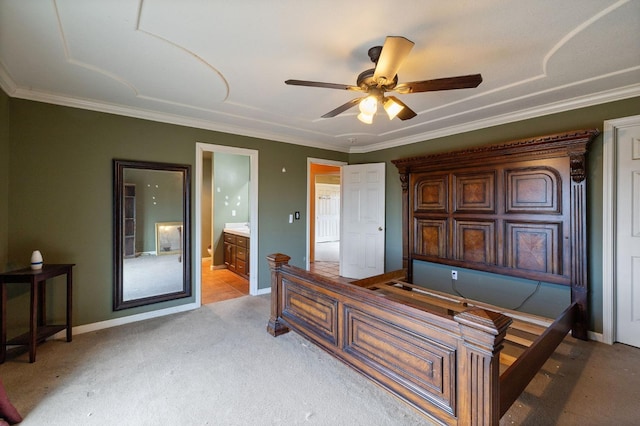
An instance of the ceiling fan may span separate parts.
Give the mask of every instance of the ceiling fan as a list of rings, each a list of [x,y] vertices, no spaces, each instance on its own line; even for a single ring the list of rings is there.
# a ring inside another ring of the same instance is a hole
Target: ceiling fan
[[[383,46],[376,46],[368,49],[368,55],[375,64],[375,68],[366,70],[359,75],[355,86],[350,85],[290,79],[285,81],[285,84],[292,85],[347,90],[363,93],[363,96],[354,99],[321,116],[325,118],[334,117],[358,104],[360,109],[359,120],[368,124],[372,123],[373,117],[377,110],[378,104],[382,104],[390,119],[397,117],[402,120],[408,120],[418,115],[395,96],[386,96],[385,93],[393,91],[402,94],[469,88],[477,87],[482,81],[482,76],[477,74],[403,83],[398,84],[398,77],[397,73],[402,63],[415,44],[404,37],[396,36],[387,36]]]

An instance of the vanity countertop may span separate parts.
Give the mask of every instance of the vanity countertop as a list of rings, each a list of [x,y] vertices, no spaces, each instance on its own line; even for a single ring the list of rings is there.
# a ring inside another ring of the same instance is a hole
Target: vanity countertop
[[[248,238],[250,237],[250,228],[248,223],[225,223],[225,227],[223,228],[223,232],[231,234]]]
[[[222,230],[226,233],[232,234],[234,235],[241,236],[249,238],[250,236],[250,229],[248,228],[225,228]]]

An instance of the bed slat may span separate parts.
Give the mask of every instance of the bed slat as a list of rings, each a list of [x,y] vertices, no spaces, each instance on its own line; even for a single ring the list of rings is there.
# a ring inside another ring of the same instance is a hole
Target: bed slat
[[[500,363],[503,365],[510,366],[515,362],[517,358],[513,356],[504,353],[500,353]]]
[[[459,303],[442,300],[418,293],[418,292],[406,290],[392,285],[384,285],[378,287],[377,292],[387,292],[403,296],[410,299],[422,302],[432,307],[435,306],[439,307],[459,313],[466,309],[466,307]]]
[[[524,390],[528,384],[566,336],[571,328],[577,313],[578,305],[574,303],[568,307],[538,339],[518,357],[517,361],[508,368],[500,377],[500,416],[501,418],[513,403]]]
[[[511,328],[531,334],[538,336],[545,332],[546,328],[531,323],[525,322],[521,320],[514,319],[513,324],[512,322]]]
[[[374,286],[378,284],[382,284],[386,283],[390,281],[399,280],[404,280],[406,277],[406,270],[397,270],[391,272],[367,278],[352,281],[349,283],[360,287],[369,288]]]
[[[527,339],[507,333],[505,339],[510,342],[514,343],[521,346],[528,347],[532,345],[534,341]]]

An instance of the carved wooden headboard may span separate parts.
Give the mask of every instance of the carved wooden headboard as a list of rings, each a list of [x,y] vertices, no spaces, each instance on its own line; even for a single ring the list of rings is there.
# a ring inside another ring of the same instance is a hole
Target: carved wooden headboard
[[[413,260],[421,260],[571,286],[572,300],[578,302],[586,322],[587,308],[586,183],[585,168],[587,146],[600,132],[594,129],[577,131],[392,161],[399,170],[403,193],[403,267],[407,269],[408,279],[413,280]]]

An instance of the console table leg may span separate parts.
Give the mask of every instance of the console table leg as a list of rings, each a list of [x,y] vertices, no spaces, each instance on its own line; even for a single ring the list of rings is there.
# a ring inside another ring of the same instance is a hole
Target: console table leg
[[[37,326],[42,326],[46,325],[47,318],[46,309],[46,281],[40,281],[36,279],[36,285],[38,296],[37,322]]]
[[[31,302],[30,311],[29,344],[29,359],[30,363],[35,362],[36,354],[37,333],[38,319],[38,302],[39,296],[38,287],[38,283],[36,280],[32,280],[31,285],[31,290],[30,294]]]
[[[6,342],[7,338],[6,331],[6,298],[7,294],[6,289],[6,285],[3,280],[0,284],[0,302],[1,316],[0,320],[1,324],[0,329],[0,363],[4,363],[6,358]]]
[[[67,274],[67,290],[66,313],[66,327],[67,325],[66,334],[67,342],[72,342],[72,271],[70,267]]]

